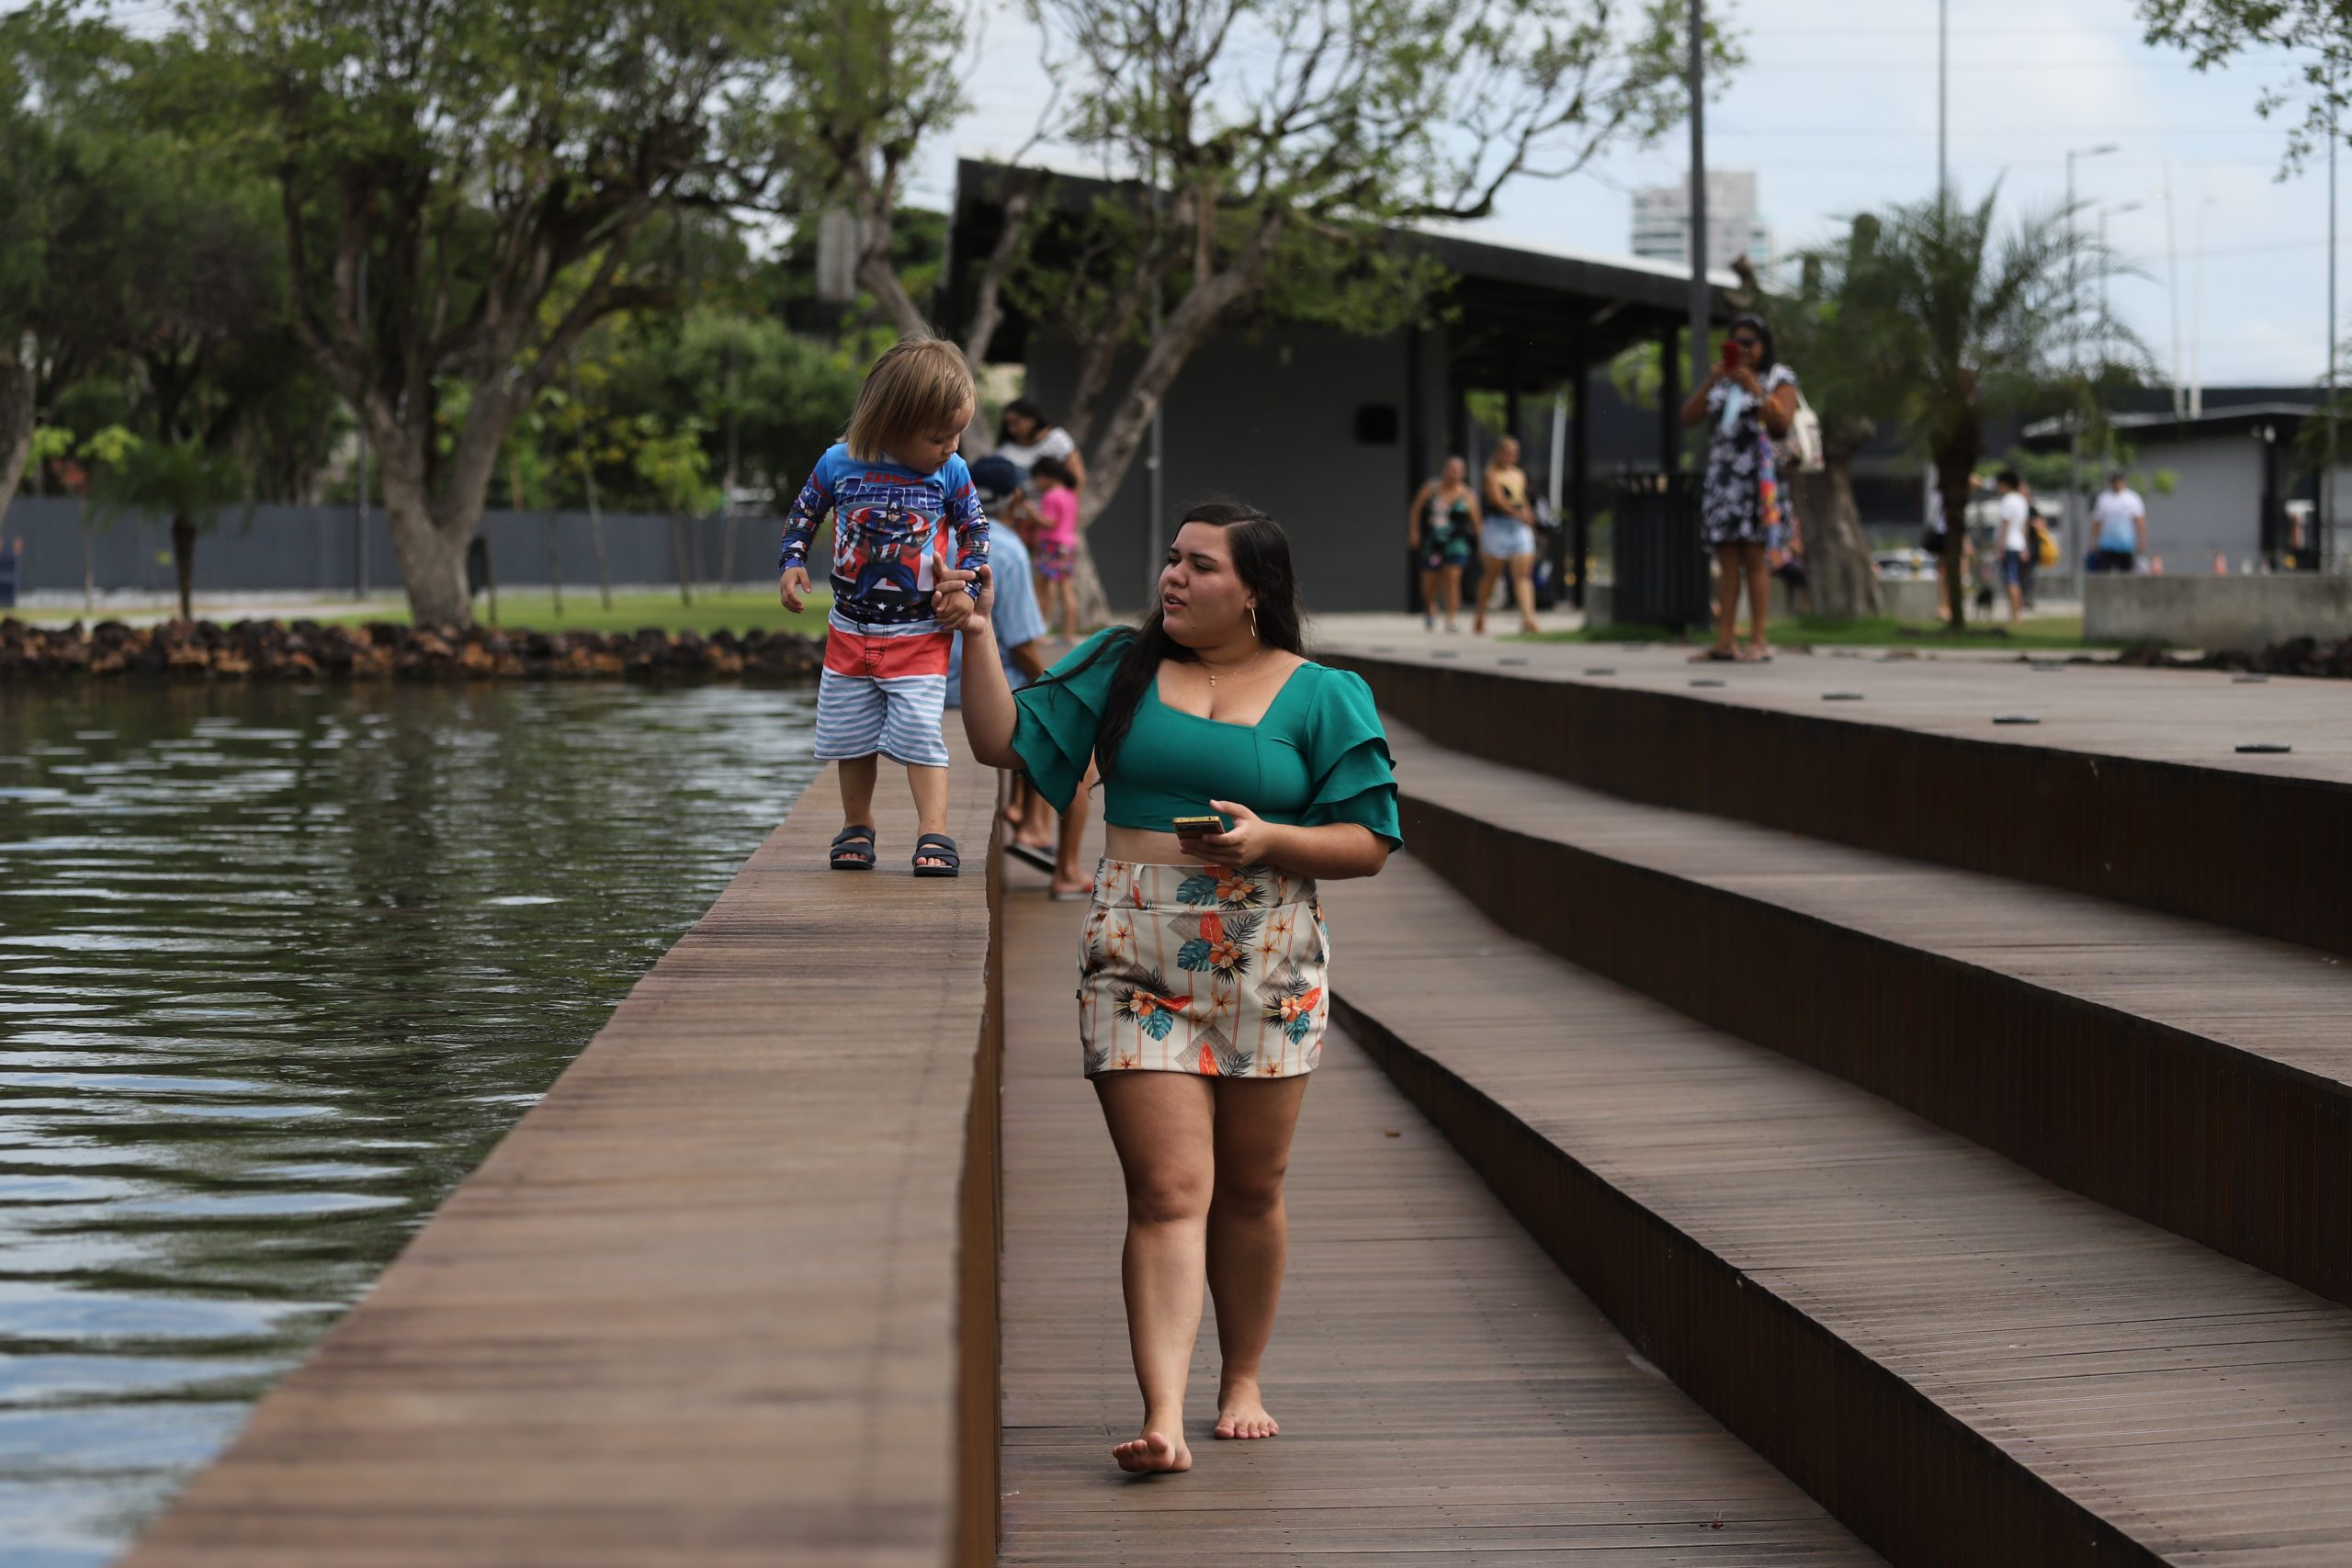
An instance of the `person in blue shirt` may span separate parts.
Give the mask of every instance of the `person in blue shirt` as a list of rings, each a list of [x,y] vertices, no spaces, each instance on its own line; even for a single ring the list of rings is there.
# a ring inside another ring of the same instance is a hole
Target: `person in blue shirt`
[[[1046,662],[1041,642],[1049,631],[1035,587],[1032,558],[1016,530],[991,533],[990,558],[998,584],[989,620],[1009,684],[1017,691],[1044,672]],[[989,456],[971,463],[970,469],[979,504],[991,514],[1009,505],[1019,484],[1018,472],[1002,459]],[[951,650],[945,703],[950,708],[959,705],[962,639],[957,638]]]
[[[1045,610],[1037,603],[1037,584],[1030,577],[1030,553],[1014,529],[998,529],[988,543],[988,562],[998,573],[997,601],[988,618],[1004,670],[1004,682],[1016,692],[1045,673]],[[1034,849],[1054,849],[1054,811],[1020,773],[1012,773],[1012,797],[1004,807],[1004,821],[1019,843]],[[999,513],[1021,488],[1021,470],[994,455],[971,462],[971,480],[980,492],[982,507]],[[958,637],[948,657],[948,707],[959,705],[965,671],[965,640]]]
[[[946,831],[949,756],[940,731],[955,633],[971,617],[978,596],[967,586],[941,586],[952,558],[954,569],[970,572],[988,561],[990,526],[957,445],[974,412],[976,395],[969,367],[955,345],[932,338],[909,338],[886,352],[869,370],[842,441],[824,453],[787,513],[779,555],[781,602],[797,614],[810,587],[807,558],[819,524],[829,512],[834,519],[831,608],[818,702],[815,756],[838,764],[845,825],[833,840],[828,863],[835,870],[870,870],[876,862],[872,798],[883,754],[906,766],[920,820],[912,868],[918,877],[953,877],[961,869],[958,847]]]

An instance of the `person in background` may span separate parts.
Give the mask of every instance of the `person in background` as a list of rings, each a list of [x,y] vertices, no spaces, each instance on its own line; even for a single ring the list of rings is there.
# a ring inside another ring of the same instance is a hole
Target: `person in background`
[[[1535,518],[1530,504],[1527,476],[1520,465],[1521,446],[1516,437],[1505,436],[1498,443],[1483,474],[1479,538],[1481,570],[1474,614],[1474,632],[1483,636],[1493,587],[1505,570],[1509,570],[1512,595],[1520,612],[1521,633],[1533,634],[1542,629],[1535,617],[1532,576],[1536,547]]]
[[[992,532],[991,558],[1000,575],[991,612],[992,628],[1010,687],[1017,691],[1044,672],[1046,623],[1035,591],[1028,551],[1014,530],[1002,529]],[[1019,774],[1011,776],[1004,819],[1018,842],[1043,850],[1056,843],[1053,812]],[[985,511],[995,513],[1009,503],[1019,488],[1017,470],[1002,458],[991,456],[972,462],[973,483]],[[958,637],[951,649],[945,705],[952,709],[959,704],[963,639]]]
[[[1785,522],[1775,529],[1772,540],[1768,548],[1768,560],[1771,576],[1784,581],[1789,591],[1792,606],[1798,615],[1810,614],[1809,582],[1801,523],[1792,511]]]
[[[2134,569],[2137,557],[2147,553],[2146,510],[2142,497],[2129,486],[2123,472],[2110,474],[2109,488],[2094,503],[2091,513],[2096,542],[2088,561],[2089,570],[2131,573]]]
[[[2016,625],[2022,619],[2027,565],[2031,546],[2031,506],[2024,493],[2022,478],[2013,469],[2002,469],[1995,479],[1999,498],[1995,530],[1999,566],[1999,581],[2007,601],[2009,624]]]
[[[1716,554],[1719,581],[1714,643],[1693,659],[1718,661],[1769,660],[1767,543],[1781,512],[1773,442],[1787,434],[1795,417],[1798,397],[1796,374],[1774,359],[1770,330],[1760,317],[1745,313],[1733,321],[1723,356],[1682,406],[1684,425],[1711,425],[1702,494],[1702,532]],[[1749,641],[1744,649],[1736,647],[1737,610],[1742,581],[1747,584],[1750,616]]]
[[[1071,491],[1083,494],[1087,469],[1075,440],[1068,431],[1055,424],[1034,401],[1024,397],[1006,403],[1001,415],[997,453],[1017,466],[1026,479],[1041,457],[1051,457],[1061,463],[1069,472]]]
[[[2020,476],[2019,491],[2027,505],[2026,542],[2021,567],[2021,594],[2024,609],[2030,613],[2034,607],[2034,582],[2045,536],[2044,522],[2035,500],[2031,483]]]
[[[1078,480],[1068,464],[1059,458],[1041,455],[1030,469],[1030,481],[1037,492],[1035,560],[1040,597],[1048,602],[1049,612],[1066,639],[1075,641],[1079,636],[1077,600],[1073,581],[1078,537]]]
[[[1419,575],[1426,628],[1433,630],[1442,589],[1447,633],[1456,632],[1462,592],[1461,575],[1476,548],[1481,519],[1477,499],[1467,479],[1466,460],[1456,455],[1447,459],[1439,477],[1424,483],[1412,501],[1408,516],[1408,541]]]

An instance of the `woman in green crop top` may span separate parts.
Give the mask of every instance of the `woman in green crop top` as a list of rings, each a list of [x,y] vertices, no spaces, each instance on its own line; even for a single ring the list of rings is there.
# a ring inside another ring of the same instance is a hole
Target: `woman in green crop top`
[[[1315,879],[1374,875],[1400,841],[1391,758],[1369,690],[1360,677],[1306,660],[1288,542],[1273,520],[1246,507],[1213,502],[1185,515],[1159,579],[1160,601],[1139,628],[1101,632],[1016,695],[991,649],[966,647],[961,708],[972,750],[983,763],[1023,770],[1049,801],[1067,808],[1091,761],[1100,761],[1109,840],[1083,933],[1079,999],[1081,1048],[1124,1169],[1129,1208],[1124,1280],[1132,1351],[1146,1408],[1139,1436],[1113,1449],[1125,1471],[1189,1470],[1181,1408],[1206,1282],[1216,1294],[1222,1367],[1216,1436],[1248,1439],[1276,1435],[1258,1382],[1279,1293],[1286,1235],[1281,1174],[1329,1010],[1329,936]],[[1224,830],[1178,834],[1178,819],[1213,815]],[[989,593],[963,635],[986,640]]]

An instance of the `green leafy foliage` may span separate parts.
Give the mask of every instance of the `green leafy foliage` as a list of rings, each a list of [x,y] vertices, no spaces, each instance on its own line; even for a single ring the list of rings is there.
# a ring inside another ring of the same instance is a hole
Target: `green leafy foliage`
[[[2266,118],[2300,114],[2289,126],[2280,178],[2301,168],[2337,134],[2352,88],[2352,11],[2338,0],[2139,0],[2138,10],[2149,44],[2172,46],[2187,51],[2198,71],[2214,70],[2250,56],[2268,64],[2284,60],[2292,74],[2267,80],[2257,92],[2256,109]]]

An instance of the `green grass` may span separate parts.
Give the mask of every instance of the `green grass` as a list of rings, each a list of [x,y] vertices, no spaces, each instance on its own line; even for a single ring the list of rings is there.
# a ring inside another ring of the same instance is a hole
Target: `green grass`
[[[692,605],[683,604],[676,592],[615,594],[610,611],[604,608],[595,589],[566,588],[561,615],[555,613],[551,593],[544,591],[506,592],[498,596],[498,626],[506,630],[632,632],[650,627],[673,632],[691,631],[706,636],[716,631],[786,630],[817,637],[824,633],[830,595],[816,593],[797,616],[784,610],[774,592],[695,592]],[[383,609],[329,618],[345,624],[381,621],[407,624],[411,616],[404,604],[397,609]],[[485,594],[473,603],[477,618],[488,625],[489,601]]]
[[[2015,628],[2001,621],[1972,621],[1958,634],[1938,624],[1902,624],[1888,616],[1843,621],[1819,621],[1805,617],[1774,623],[1770,629],[1771,642],[1785,647],[1872,647],[1991,649],[2071,649],[2089,647],[2083,638],[2081,617],[2077,616],[2030,617]],[[1514,640],[1613,643],[1697,641],[1701,639],[1652,626],[1606,625],[1567,632],[1550,632]]]

